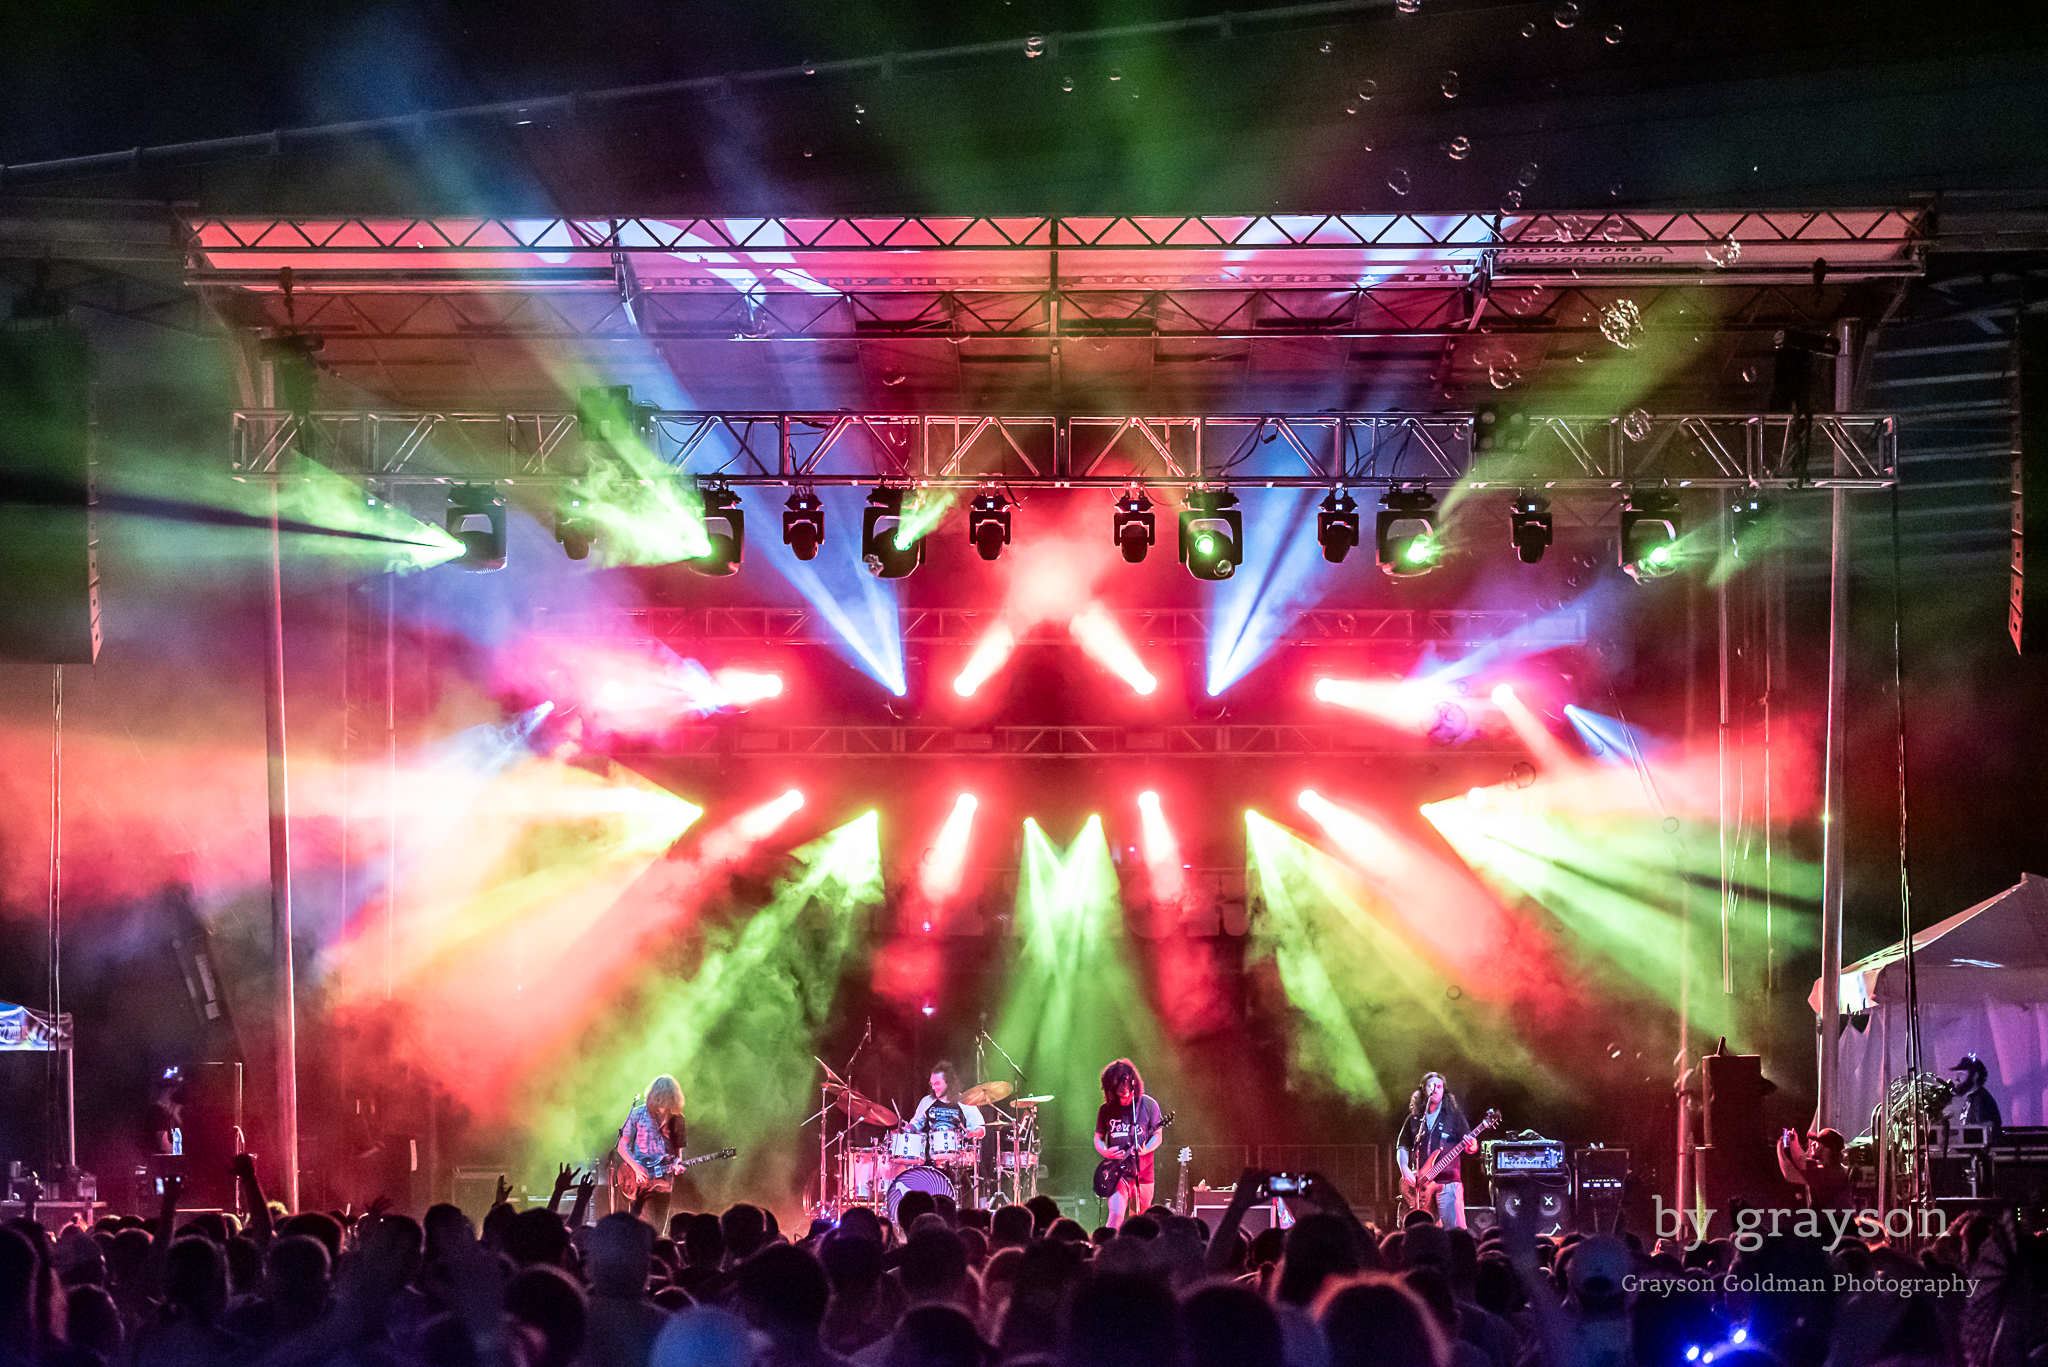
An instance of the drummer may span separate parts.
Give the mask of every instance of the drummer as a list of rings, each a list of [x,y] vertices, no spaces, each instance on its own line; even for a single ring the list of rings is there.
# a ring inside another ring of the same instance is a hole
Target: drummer
[[[929,1075],[930,1093],[921,1099],[906,1128],[911,1133],[961,1132],[969,1142],[978,1142],[986,1131],[979,1107],[956,1100],[958,1089],[954,1066],[950,1061],[942,1059],[933,1065]]]

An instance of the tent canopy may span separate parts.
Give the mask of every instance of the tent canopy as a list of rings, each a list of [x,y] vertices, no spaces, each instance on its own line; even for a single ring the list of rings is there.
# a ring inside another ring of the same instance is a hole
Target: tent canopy
[[[2028,872],[2019,883],[1970,908],[1916,933],[1913,938],[1919,993],[1923,1002],[1961,1002],[1986,999],[2023,1002],[2048,1001],[2048,879]],[[1897,942],[1844,968],[1840,984],[1839,1009],[1848,1014],[1867,1012],[1880,1003],[1905,1002],[1904,942]],[[1815,980],[1808,1002],[1817,1015],[1822,1009],[1824,980]]]
[[[68,1045],[68,1015],[56,1020],[22,1006],[0,1002],[0,1052],[57,1051]]]

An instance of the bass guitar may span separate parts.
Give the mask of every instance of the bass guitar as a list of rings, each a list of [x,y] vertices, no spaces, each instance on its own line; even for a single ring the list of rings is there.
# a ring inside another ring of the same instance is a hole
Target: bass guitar
[[[1136,1180],[1141,1156],[1137,1151],[1155,1135],[1173,1123],[1176,1112],[1167,1112],[1157,1124],[1136,1129],[1126,1140],[1130,1153],[1123,1159],[1102,1159],[1094,1174],[1093,1187],[1096,1194],[1105,1199],[1114,1194],[1120,1184]]]
[[[674,1177],[697,1164],[730,1159],[736,1156],[736,1148],[725,1149],[685,1159],[666,1157],[656,1160],[649,1170],[649,1179],[643,1183],[638,1172],[615,1153],[614,1186],[621,1199],[631,1202],[643,1192],[664,1192],[672,1190]]]
[[[1438,1196],[1444,1184],[1441,1180],[1442,1175],[1456,1164],[1467,1142],[1500,1124],[1501,1117],[1497,1109],[1490,1109],[1481,1121],[1463,1136],[1439,1150],[1433,1151],[1401,1182],[1404,1212],[1434,1211]]]

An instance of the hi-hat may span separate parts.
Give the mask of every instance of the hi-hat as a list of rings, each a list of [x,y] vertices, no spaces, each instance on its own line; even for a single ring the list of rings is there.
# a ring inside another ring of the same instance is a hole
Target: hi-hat
[[[1014,1089],[1012,1084],[1002,1081],[992,1081],[977,1084],[963,1092],[960,1098],[962,1104],[980,1106],[1002,1101],[1010,1096]]]
[[[1049,1094],[1018,1098],[1012,1104],[1019,1107],[1035,1106],[1053,1100],[1054,1096]]]

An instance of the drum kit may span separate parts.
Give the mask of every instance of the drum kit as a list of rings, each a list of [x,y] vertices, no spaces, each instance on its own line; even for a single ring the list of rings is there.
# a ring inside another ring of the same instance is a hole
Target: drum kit
[[[963,1091],[957,1101],[982,1111],[982,1125],[995,1136],[992,1170],[984,1174],[980,1142],[957,1130],[939,1128],[911,1131],[896,1109],[861,1094],[829,1066],[818,1060],[824,1071],[824,1115],[839,1113],[844,1122],[835,1138],[827,1125],[820,1159],[821,1207],[835,1218],[851,1206],[867,1206],[894,1223],[901,1199],[912,1190],[950,1196],[964,1208],[1024,1202],[1037,1194],[1040,1142],[1036,1108],[1054,1099],[1050,1095],[1016,1098],[1009,1114],[1000,1105],[1014,1095],[1014,1084],[1002,1081],[981,1082]],[[882,1130],[880,1135],[862,1135],[863,1126]]]

